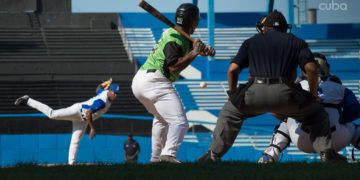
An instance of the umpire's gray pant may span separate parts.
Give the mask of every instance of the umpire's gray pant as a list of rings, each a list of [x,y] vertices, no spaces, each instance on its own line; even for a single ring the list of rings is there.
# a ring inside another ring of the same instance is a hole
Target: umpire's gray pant
[[[309,94],[300,88],[291,87],[285,84],[252,84],[245,93],[243,103],[239,108],[235,107],[233,103],[229,101],[225,104],[219,115],[216,126],[214,131],[213,138],[210,150],[217,154],[221,157],[227,152],[234,142],[240,130],[244,120],[249,117],[259,115],[268,112],[276,113],[278,115],[292,117],[303,124],[303,126],[310,130],[310,139],[313,143],[314,150],[319,153],[331,148],[332,143],[331,138],[328,115],[320,104],[315,101],[308,98]]]

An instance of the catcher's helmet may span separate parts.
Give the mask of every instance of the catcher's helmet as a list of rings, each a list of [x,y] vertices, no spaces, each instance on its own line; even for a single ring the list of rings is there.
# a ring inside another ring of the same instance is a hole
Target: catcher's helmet
[[[193,18],[197,16],[199,16],[199,8],[195,5],[191,3],[183,3],[177,8],[176,13],[175,20],[176,24],[181,26],[184,27],[189,27],[191,24]]]
[[[317,68],[319,73],[320,79],[325,80],[328,76],[329,78],[330,72],[330,64],[328,63],[326,58],[323,54],[319,53],[313,53],[315,61],[316,61]],[[299,79],[307,79],[307,76],[305,72],[301,71]]]
[[[318,69],[320,73],[320,78],[322,79],[326,79],[329,75],[330,71],[330,67],[329,63],[328,63],[326,58],[323,54],[319,53],[313,53],[314,57],[315,61],[316,60],[318,67]]]
[[[271,27],[279,31],[283,32],[287,32],[288,28],[289,29],[291,30],[292,26],[289,24],[287,24],[287,22],[283,14],[275,9],[274,11],[270,12],[268,16],[262,18],[261,21],[256,24],[256,27],[258,31],[262,32],[262,29],[265,27]]]

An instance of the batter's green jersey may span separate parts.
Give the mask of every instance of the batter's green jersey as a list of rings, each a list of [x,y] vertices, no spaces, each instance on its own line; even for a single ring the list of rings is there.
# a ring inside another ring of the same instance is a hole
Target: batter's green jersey
[[[182,48],[182,56],[186,55],[190,50],[190,42],[183,36],[175,30],[172,28],[170,28],[163,32],[163,33],[160,39],[151,52],[146,61],[141,67],[142,70],[153,69],[159,70],[163,74],[172,82],[179,78],[179,73],[181,72],[173,73],[169,73],[167,69],[166,68],[166,62],[165,58],[164,49],[165,45],[170,42],[174,42]]]

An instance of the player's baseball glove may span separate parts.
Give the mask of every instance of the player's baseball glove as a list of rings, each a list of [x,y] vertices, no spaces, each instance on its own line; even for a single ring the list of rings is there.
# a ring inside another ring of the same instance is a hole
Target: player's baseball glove
[[[101,87],[105,89],[104,90],[110,89],[109,88],[112,82],[112,78],[110,76],[110,78],[102,83],[101,82]]]

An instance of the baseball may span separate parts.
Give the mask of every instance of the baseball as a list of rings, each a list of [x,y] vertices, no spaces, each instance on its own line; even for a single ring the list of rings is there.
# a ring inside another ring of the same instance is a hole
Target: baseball
[[[206,88],[207,87],[207,83],[205,82],[200,82],[199,86],[202,88]]]

